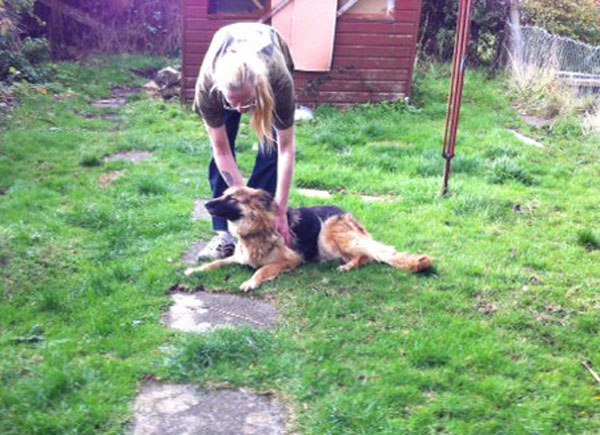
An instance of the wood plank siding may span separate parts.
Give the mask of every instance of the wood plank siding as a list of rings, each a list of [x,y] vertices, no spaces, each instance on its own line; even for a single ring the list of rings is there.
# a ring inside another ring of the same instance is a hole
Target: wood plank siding
[[[330,72],[308,72],[296,71],[294,75],[297,103],[312,107],[326,103],[342,107],[347,107],[358,103],[396,100],[410,95],[421,9],[421,0],[397,0],[393,16],[387,18],[346,14],[338,19],[334,47],[332,67]],[[222,26],[239,21],[258,21],[256,16],[243,18],[228,16],[208,16],[208,0],[183,0],[183,75],[182,100],[189,104],[193,99],[194,87],[200,66],[214,32]]]

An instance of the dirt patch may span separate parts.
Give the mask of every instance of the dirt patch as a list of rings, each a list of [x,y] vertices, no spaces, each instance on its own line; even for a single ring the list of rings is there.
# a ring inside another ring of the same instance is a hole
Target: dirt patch
[[[497,307],[495,303],[491,302],[481,301],[477,304],[476,309],[479,313],[487,315],[492,315],[497,311]]]
[[[83,118],[86,119],[101,119],[107,121],[116,122],[120,122],[124,119],[122,117],[116,114],[105,114],[97,115],[99,114],[85,113],[83,114],[79,113],[78,115]]]
[[[103,189],[107,188],[112,185],[112,183],[126,174],[126,170],[121,170],[119,171],[115,171],[105,174],[101,175],[99,179],[99,185],[101,189]]]
[[[189,384],[163,384],[153,381],[144,385],[134,404],[135,416],[131,431],[133,435],[169,435],[192,434],[231,435],[279,435],[285,433],[287,414],[284,406],[271,395],[257,395],[248,390],[228,390],[206,391]]]
[[[200,291],[192,294],[177,292],[171,294],[174,303],[163,317],[163,322],[170,328],[186,332],[203,333],[224,327],[235,327],[243,326],[258,329],[267,329],[274,328],[277,323],[277,314],[275,310],[270,304],[249,298],[235,295],[211,293]]]
[[[0,91],[0,114],[5,115],[11,112],[18,105],[18,101],[16,96],[12,94],[8,88],[2,88]]]
[[[208,212],[205,207],[206,202],[208,202],[208,200],[196,200],[194,204],[194,209],[192,218],[195,220],[210,220],[211,216]]]
[[[9,265],[9,258],[6,256],[0,256],[0,268],[3,268]]]
[[[553,122],[549,119],[541,118],[536,116],[524,114],[523,114],[519,116],[521,117],[521,119],[529,125],[534,127],[537,128],[541,128],[549,125]]]
[[[107,162],[122,161],[126,161],[136,163],[147,160],[152,158],[152,153],[145,151],[133,150],[131,151],[118,153],[111,156],[105,158],[106,163]]]

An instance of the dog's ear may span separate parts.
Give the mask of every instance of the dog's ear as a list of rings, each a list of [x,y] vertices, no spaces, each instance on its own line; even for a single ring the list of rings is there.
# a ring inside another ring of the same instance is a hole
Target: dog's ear
[[[253,208],[257,208],[266,210],[270,211],[274,211],[275,205],[273,197],[270,193],[262,189],[258,189],[257,194],[253,197],[251,201],[251,205]]]

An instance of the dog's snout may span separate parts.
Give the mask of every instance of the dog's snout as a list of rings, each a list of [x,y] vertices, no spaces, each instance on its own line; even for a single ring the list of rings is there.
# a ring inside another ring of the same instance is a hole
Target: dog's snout
[[[218,201],[214,199],[209,201],[208,201],[204,204],[206,209],[210,212],[212,209],[213,211],[216,205],[216,201]]]
[[[209,214],[215,217],[223,218],[231,221],[235,221],[241,217],[241,211],[235,202],[228,201],[226,197],[220,197],[206,202],[205,207]]]

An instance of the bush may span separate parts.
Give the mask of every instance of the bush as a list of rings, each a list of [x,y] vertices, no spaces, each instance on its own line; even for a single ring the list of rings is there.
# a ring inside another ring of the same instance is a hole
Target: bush
[[[21,19],[33,13],[34,0],[12,0],[8,2],[0,0],[0,81],[12,81],[16,79],[23,79],[33,82],[44,79],[44,71],[39,65],[48,60],[48,45],[46,39],[38,39],[26,38],[21,41]]]
[[[476,0],[473,11],[470,33],[469,54],[470,63],[477,65],[490,66],[496,66],[502,51],[502,47],[505,37],[505,30],[508,11],[509,0]],[[424,0],[421,21],[420,37],[423,52],[443,62],[447,61],[452,58],[455,42],[455,36],[458,14],[458,0]]]
[[[544,28],[552,33],[580,40],[593,45],[600,45],[600,4],[595,0],[525,0],[521,6],[521,16],[522,24],[535,25]]]
[[[84,1],[70,0],[62,1],[79,11],[82,15],[91,17],[96,24],[90,27],[82,24],[68,16],[63,17],[55,31],[55,43],[52,47],[54,56],[63,59],[80,58],[92,50],[109,53],[123,52],[127,53],[142,52],[165,55],[177,53],[181,46],[181,19],[180,0],[123,0],[119,1],[91,0]],[[43,20],[50,20],[50,10],[46,7],[36,7],[36,11]]]

